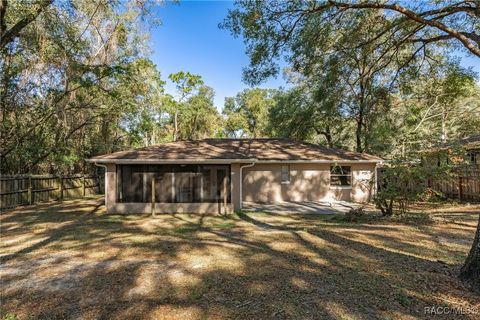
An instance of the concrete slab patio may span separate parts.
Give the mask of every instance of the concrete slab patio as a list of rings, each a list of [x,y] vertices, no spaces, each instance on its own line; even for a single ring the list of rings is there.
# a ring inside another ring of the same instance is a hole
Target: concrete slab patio
[[[284,202],[276,204],[262,204],[250,202],[243,202],[243,211],[252,212],[265,212],[279,214],[344,214],[353,208],[358,208],[362,206],[361,204],[341,201],[331,202],[315,202]]]

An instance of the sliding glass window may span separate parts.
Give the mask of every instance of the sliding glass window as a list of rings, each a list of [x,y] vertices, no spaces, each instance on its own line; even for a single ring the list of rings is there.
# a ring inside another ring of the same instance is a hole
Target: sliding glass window
[[[117,201],[122,203],[135,202],[151,202],[152,198],[152,180],[154,181],[155,193],[155,198],[156,202],[169,203],[215,203],[223,200],[225,195],[230,203],[230,165],[119,165],[117,168]]]

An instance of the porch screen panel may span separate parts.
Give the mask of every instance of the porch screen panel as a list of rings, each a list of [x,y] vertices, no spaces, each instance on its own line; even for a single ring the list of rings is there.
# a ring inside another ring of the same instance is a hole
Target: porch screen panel
[[[143,202],[143,186],[144,182],[143,171],[143,166],[121,166],[120,170],[119,189],[118,187],[119,193],[118,198],[119,202]]]
[[[152,180],[155,179],[155,196],[156,202],[165,203],[214,203],[223,201],[224,193],[226,191],[227,202],[231,202],[230,187],[230,165],[122,165],[118,167],[118,193],[117,198],[119,202],[140,202],[147,203],[152,201]]]
[[[173,172],[160,172],[156,177],[155,186],[156,192],[155,196],[156,202],[171,203],[173,202]]]

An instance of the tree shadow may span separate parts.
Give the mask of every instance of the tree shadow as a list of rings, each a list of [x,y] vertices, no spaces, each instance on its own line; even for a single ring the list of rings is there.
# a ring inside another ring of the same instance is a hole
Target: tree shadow
[[[308,216],[290,215],[284,225],[273,215],[258,216],[242,213],[230,219],[197,215],[162,215],[154,218],[146,216],[97,215],[104,208],[92,206],[89,214],[73,215],[59,226],[38,230],[45,221],[54,221],[51,216],[30,220],[43,212],[18,213],[8,217],[9,223],[23,225],[23,235],[36,236],[42,240],[4,257],[0,270],[3,290],[0,295],[5,308],[22,316],[36,318],[118,318],[309,319],[373,318],[424,317],[423,307],[434,305],[452,305],[445,297],[469,306],[480,303],[480,297],[471,295],[454,276],[452,266],[411,254],[413,248],[405,247],[403,251],[393,248],[380,247],[340,230],[337,225],[318,225],[321,221]],[[19,235],[17,228],[17,232],[2,234],[3,250],[15,250],[13,239]],[[380,226],[362,226],[358,230],[377,231]],[[398,238],[375,238],[384,242],[398,241]],[[232,225],[224,226],[224,221],[233,221]]]

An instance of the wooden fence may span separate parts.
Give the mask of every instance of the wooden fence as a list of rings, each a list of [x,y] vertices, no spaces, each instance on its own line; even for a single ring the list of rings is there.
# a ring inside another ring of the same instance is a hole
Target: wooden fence
[[[104,192],[104,179],[103,175],[72,175],[66,176],[44,175],[16,175],[14,176],[0,175],[0,210],[10,209],[17,206],[49,201],[57,201],[70,198],[79,198],[95,194],[100,194]]]
[[[431,188],[432,190],[440,193],[447,198],[456,199],[463,201],[467,201],[480,202],[480,168],[476,167],[477,168],[459,169],[453,177],[445,178],[439,178],[429,179],[424,182],[423,186]],[[377,186],[378,190],[382,189],[382,183],[384,183],[382,179],[383,172],[389,168],[381,168],[377,170]],[[408,187],[414,188],[413,184],[416,183],[412,181]]]
[[[428,180],[426,185],[433,190],[437,191],[441,193],[447,197],[457,199],[464,201],[480,201],[480,170],[476,169],[477,170],[470,170],[462,172],[459,172],[457,177],[439,180]]]

